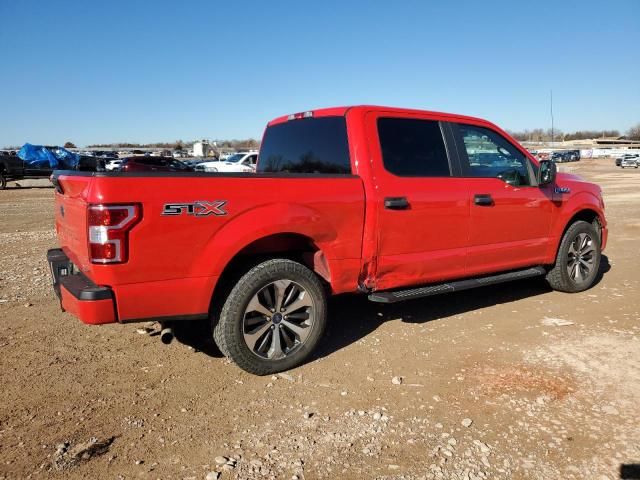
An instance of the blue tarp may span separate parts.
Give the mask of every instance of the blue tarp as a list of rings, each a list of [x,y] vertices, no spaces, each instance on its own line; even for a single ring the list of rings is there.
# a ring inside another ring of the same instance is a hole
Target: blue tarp
[[[28,164],[35,166],[48,166],[53,169],[75,169],[79,163],[80,155],[69,151],[61,147],[47,147],[25,143],[18,153],[18,157],[25,161]]]

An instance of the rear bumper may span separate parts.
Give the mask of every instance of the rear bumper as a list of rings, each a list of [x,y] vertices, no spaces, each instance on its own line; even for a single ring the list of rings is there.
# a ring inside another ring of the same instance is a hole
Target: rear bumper
[[[47,252],[47,259],[49,263],[53,279],[53,287],[60,301],[62,309],[79,318],[82,322],[93,325],[117,322],[113,291],[109,287],[96,285],[86,276],[79,272],[74,272],[75,268],[64,252],[60,249],[52,249]]]

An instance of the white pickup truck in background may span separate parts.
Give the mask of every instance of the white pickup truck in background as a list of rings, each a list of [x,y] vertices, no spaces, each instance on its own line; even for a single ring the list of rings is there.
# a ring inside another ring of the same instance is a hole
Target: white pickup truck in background
[[[233,155],[224,160],[205,162],[196,165],[195,170],[197,171],[212,172],[231,172],[250,173],[255,172],[258,153],[257,151],[250,151],[246,152],[240,152]]]

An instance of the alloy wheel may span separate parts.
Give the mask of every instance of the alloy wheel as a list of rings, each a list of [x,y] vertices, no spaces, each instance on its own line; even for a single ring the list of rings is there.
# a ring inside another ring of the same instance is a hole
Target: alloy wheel
[[[242,328],[243,337],[247,346],[252,353],[264,359],[275,360],[284,358],[296,351],[303,345],[313,329],[315,318],[315,308],[310,294],[299,284],[290,280],[283,279],[272,282],[259,290],[249,302],[245,310]]]
[[[567,271],[571,280],[577,283],[581,283],[591,276],[595,266],[596,249],[593,240],[589,234],[585,233],[579,233],[569,246],[567,260]]]

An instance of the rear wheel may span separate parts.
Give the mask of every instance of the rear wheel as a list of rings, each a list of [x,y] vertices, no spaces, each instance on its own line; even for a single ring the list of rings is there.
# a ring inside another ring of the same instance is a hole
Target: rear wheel
[[[592,286],[598,273],[601,257],[600,237],[593,224],[582,221],[577,221],[568,228],[560,244],[554,266],[548,273],[546,278],[551,287],[556,290],[573,293],[585,290]]]
[[[232,289],[222,309],[219,320],[214,329],[214,339],[222,352],[244,370],[259,375],[274,373],[292,368],[302,363],[312,352],[321,338],[326,322],[326,296],[321,282],[313,272],[299,263],[285,259],[275,259],[263,262],[246,273]]]
[[[6,176],[5,178],[4,174],[0,174],[0,190],[4,190],[6,187],[7,183]]]

